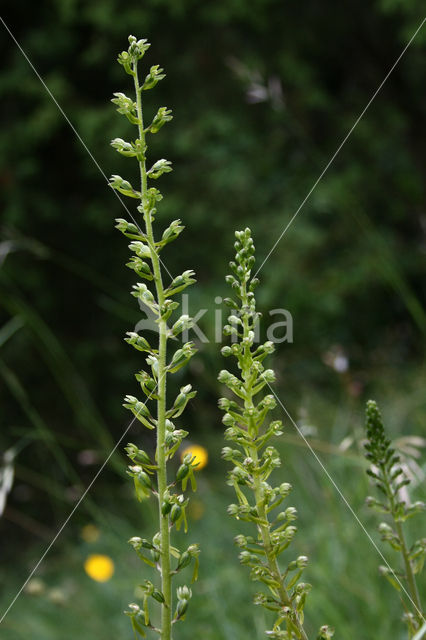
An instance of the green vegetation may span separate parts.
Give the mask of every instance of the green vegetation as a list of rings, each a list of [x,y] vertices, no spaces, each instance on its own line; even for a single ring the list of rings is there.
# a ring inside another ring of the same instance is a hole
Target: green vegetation
[[[424,623],[423,611],[415,574],[422,572],[426,551],[426,538],[418,539],[408,546],[404,530],[405,520],[425,510],[425,504],[421,500],[411,503],[405,488],[410,484],[410,480],[402,467],[401,456],[396,453],[385,433],[381,415],[376,403],[370,400],[367,404],[366,421],[367,441],[365,445],[366,457],[372,465],[367,471],[379,491],[379,499],[368,497],[366,504],[380,513],[388,514],[394,528],[386,522],[382,522],[379,527],[382,540],[388,543],[393,550],[401,553],[403,565],[403,572],[397,571],[388,566],[381,566],[380,569],[400,595],[404,613],[403,618],[407,625],[410,638],[414,637]],[[405,489],[405,495],[401,494]]]
[[[42,594],[23,594],[2,625],[2,636],[8,640],[24,640],[31,632],[37,640],[57,640],[58,628],[71,637],[81,631],[81,619],[88,637],[116,634],[128,640],[133,638],[128,622],[122,614],[129,601],[129,585],[135,584],[135,553],[122,542],[140,531],[142,535],[151,530],[156,511],[150,500],[144,509],[135,508],[133,489],[124,478],[121,484],[110,475],[110,491],[106,494],[101,483],[93,487],[92,497],[102,511],[104,520],[95,520],[81,510],[47,558],[38,575],[46,587]],[[301,441],[290,423],[286,423],[283,436],[274,443],[285,465],[285,478],[293,487],[292,502],[299,507],[298,522],[299,533],[292,544],[294,556],[305,555],[312,559],[305,571],[305,579],[314,585],[309,597],[306,626],[309,637],[315,637],[315,630],[326,620],[338,629],[338,638],[353,640],[354,624],[360,639],[368,640],[372,637],[406,640],[407,636],[393,587],[378,573],[380,558]],[[262,638],[273,614],[253,605],[250,597],[260,588],[247,580],[247,568],[239,565],[232,539],[239,534],[252,535],[252,525],[226,516],[227,507],[234,499],[234,489],[225,485],[224,478],[227,463],[220,459],[224,436],[207,431],[196,440],[208,448],[211,463],[198,474],[198,491],[189,508],[189,534],[179,533],[178,545],[214,538],[215,545],[203,545],[198,582],[185,623],[173,631],[177,640],[200,633],[208,640],[223,640],[251,636]],[[326,423],[330,430],[330,437],[312,436],[309,440],[379,546],[381,538],[375,533],[378,517],[363,504],[369,489],[362,453],[363,419],[361,412],[355,416],[350,405],[329,403],[322,397],[312,394],[303,405],[307,413],[299,423],[314,428]],[[412,379],[401,389],[407,393],[396,399],[392,393],[381,395],[381,404],[386,407],[385,418],[394,437],[398,433],[396,420],[413,425],[413,431],[426,420],[426,404],[420,398],[425,381],[424,377],[415,387]],[[47,544],[47,539],[33,542],[30,548],[23,547],[12,568],[3,562],[0,579],[5,586],[0,597],[2,608],[6,606]],[[116,570],[111,580],[103,585],[93,582],[84,572],[83,564],[88,553],[105,553],[115,560]],[[102,534],[97,541],[89,543],[81,539],[81,530],[88,522],[95,522]],[[417,539],[422,533],[421,518],[407,521],[410,539]],[[411,492],[413,501],[426,498],[425,488],[418,485]],[[155,579],[155,571],[146,566],[141,573],[141,579]],[[52,589],[60,590],[64,597],[61,602],[52,602]],[[426,593],[423,576],[418,585],[421,593]],[[393,559],[384,547],[383,552],[396,569]],[[410,445],[402,440],[397,444],[404,449]],[[348,447],[348,437],[356,440]],[[377,620],[381,623],[379,635]]]
[[[250,225],[255,235],[260,265],[422,19],[423,7],[419,0],[380,0],[373,5],[306,2],[302,7],[273,0],[192,2],[95,0],[83,6],[75,0],[27,5],[23,13],[18,4],[5,0],[2,15],[98,162],[102,172],[86,152],[6,31],[2,40],[0,171],[3,200],[0,234],[0,468],[0,487],[8,489],[6,507],[0,522],[4,560],[0,566],[1,606],[4,611],[85,489],[92,482],[126,427],[119,399],[127,393],[129,372],[140,368],[140,354],[123,346],[121,336],[141,318],[128,296],[130,274],[119,267],[127,249],[111,231],[111,221],[126,214],[102,181],[116,169],[117,157],[107,146],[105,135],[129,137],[106,100],[113,91],[127,90],[116,65],[107,66],[128,32],[149,33],[155,60],[167,65],[169,78],[155,89],[161,104],[171,105],[176,115],[173,136],[152,136],[151,153],[172,158],[175,169],[165,186],[162,214],[167,221],[181,215],[188,227],[184,249],[167,254],[167,267],[173,275],[196,265],[198,283],[193,285],[189,315],[206,306],[199,326],[212,340],[227,257],[234,227]],[[410,499],[424,501],[422,449],[426,433],[424,267],[424,181],[421,143],[425,109],[423,101],[423,28],[261,271],[263,286],[256,302],[261,313],[283,305],[293,314],[295,344],[277,346],[273,366],[288,409],[375,540],[376,519],[362,506],[368,483],[363,478],[361,408],[369,396],[378,398],[391,437],[411,472]],[[36,574],[43,584],[31,583],[0,626],[5,640],[54,640],[83,634],[89,637],[132,636],[123,614],[136,573],[134,550],[123,548],[123,539],[151,535],[158,510],[137,507],[125,473],[124,445],[137,437],[132,429],[109,461]],[[309,597],[308,638],[327,619],[345,640],[378,638],[407,639],[392,587],[377,575],[378,556],[291,425],[285,424],[285,434],[276,447],[285,464],[285,481],[291,483],[302,532],[291,544],[295,554],[316,558],[306,569],[306,579],[315,586]],[[239,568],[229,541],[233,535],[250,535],[250,523],[223,522],[233,491],[225,487],[215,374],[223,364],[213,341],[191,359],[183,381],[180,370],[169,379],[170,398],[189,383],[198,388],[198,397],[187,410],[192,439],[208,449],[210,464],[196,475],[200,486],[193,507],[187,506],[190,534],[176,534],[180,549],[210,537],[218,544],[203,551],[199,582],[185,627],[176,626],[175,637],[200,636],[209,640],[261,636],[270,623],[270,613],[251,606],[245,567]],[[116,562],[111,580],[95,584],[83,570],[90,553],[106,554]],[[421,517],[403,523],[408,542],[422,537]],[[101,532],[97,542],[79,539],[81,529],[90,522]],[[154,461],[156,442],[149,431],[143,448]],[[147,566],[142,578],[156,584],[156,572]],[[416,576],[420,599],[425,592],[424,574]],[[146,122],[156,118],[148,104]],[[135,602],[147,595],[136,588]],[[14,472],[13,486],[2,482]]]

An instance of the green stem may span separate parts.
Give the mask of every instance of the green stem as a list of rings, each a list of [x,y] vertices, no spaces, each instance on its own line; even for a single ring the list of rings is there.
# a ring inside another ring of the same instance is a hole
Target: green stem
[[[305,640],[309,640],[299,619],[298,613],[294,608],[287,591],[283,583],[283,578],[281,574],[276,556],[274,554],[270,538],[270,527],[263,497],[260,478],[255,475],[254,478],[256,506],[259,517],[262,521],[267,521],[269,525],[265,526],[260,525],[259,528],[261,534],[269,568],[274,577],[279,585],[279,593],[282,604],[293,610],[293,621],[297,628],[299,633],[299,638]],[[258,461],[257,449],[253,445],[251,452],[251,456],[256,465]]]
[[[257,513],[261,521],[268,523],[265,525],[258,525],[264,548],[269,569],[279,585],[279,594],[282,605],[290,608],[293,612],[293,621],[298,631],[299,638],[303,640],[309,640],[307,635],[285,587],[283,579],[271,541],[270,532],[270,526],[266,509],[261,482],[259,475],[254,470],[253,474],[254,490]],[[246,396],[245,405],[246,409],[254,408],[252,389],[252,385],[249,380],[251,376],[251,352],[249,346],[245,346],[244,359],[248,365],[242,368],[242,375],[245,385]],[[259,462],[257,446],[254,443],[248,447],[248,454],[252,459],[256,468]],[[248,337],[249,329],[247,316],[243,315],[243,338]],[[246,283],[244,283],[242,302],[243,307],[248,305]],[[250,418],[249,432],[254,435],[256,430],[253,418]]]
[[[403,530],[402,523],[394,519],[395,527],[401,546],[401,552],[404,560],[407,582],[411,598],[416,608],[416,617],[418,617],[420,621],[423,621],[421,605],[419,593],[415,577],[410,560]]]
[[[406,575],[406,579],[409,593],[416,610],[415,614],[419,621],[423,622],[422,608],[418,589],[414,573],[412,567],[405,539],[402,523],[397,517],[397,506],[396,508],[391,482],[388,475],[387,469],[383,466],[382,471],[386,489],[388,495],[391,514],[399,541],[401,546],[401,553],[403,557]]]
[[[166,424],[166,367],[167,345],[167,325],[165,320],[161,319],[159,323],[158,387],[157,416],[157,444],[156,451],[158,495],[158,509],[160,526],[161,548],[160,560],[161,572],[161,588],[164,598],[164,602],[161,606],[161,640],[171,640],[172,614],[171,568],[170,555],[170,524],[168,515],[163,515],[161,509],[167,487],[166,448],[165,442]],[[148,244],[150,249],[151,259],[158,303],[161,311],[165,298],[159,256],[156,249],[153,232],[151,215],[146,205],[147,197],[147,176],[145,156],[139,161],[141,184],[141,200]],[[141,95],[136,62],[133,68],[137,107],[139,139],[143,148],[145,147],[145,138]]]

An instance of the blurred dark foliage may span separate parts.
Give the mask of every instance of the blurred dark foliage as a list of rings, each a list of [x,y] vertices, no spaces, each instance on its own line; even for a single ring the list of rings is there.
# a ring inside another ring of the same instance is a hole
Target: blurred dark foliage
[[[224,281],[236,228],[252,227],[260,264],[422,20],[420,0],[378,0],[374,3],[259,0],[147,0],[139,2],[55,0],[21,5],[4,0],[1,14],[107,176],[115,172],[132,179],[132,167],[109,147],[109,140],[131,131],[109,101],[114,91],[130,92],[129,82],[115,60],[131,33],[153,42],[146,63],[164,66],[168,75],[155,92],[146,96],[148,114],[162,104],[173,109],[175,120],[152,139],[151,157],[172,159],[175,171],[160,182],[165,198],[160,207],[159,226],[179,216],[188,227],[181,240],[163,255],[171,274],[194,267],[198,277],[191,308],[210,307],[200,325],[212,336],[214,297],[226,295]],[[1,447],[22,443],[20,484],[28,473],[48,471],[60,484],[87,484],[97,466],[79,467],[78,450],[108,451],[128,420],[120,405],[123,394],[137,391],[131,376],[141,365],[136,353],[121,341],[125,331],[131,329],[141,316],[128,294],[134,278],[123,265],[129,252],[122,236],[113,229],[113,221],[125,213],[99,171],[2,25],[0,90],[1,94],[0,181],[2,186],[0,304],[2,339],[0,358]],[[423,304],[426,213],[424,207],[425,170],[422,143],[425,114],[425,26],[415,40],[344,147],[262,269],[260,299],[263,310],[285,306],[294,318],[294,344],[280,347],[276,362],[286,380],[288,401],[302,387],[317,386],[332,394],[335,383],[323,355],[335,347],[347,353],[352,371],[366,386],[376,367],[397,367],[422,360],[426,321]],[[221,365],[217,344],[205,345],[190,374],[201,391],[192,409],[192,430],[221,424],[215,401],[215,377]]]

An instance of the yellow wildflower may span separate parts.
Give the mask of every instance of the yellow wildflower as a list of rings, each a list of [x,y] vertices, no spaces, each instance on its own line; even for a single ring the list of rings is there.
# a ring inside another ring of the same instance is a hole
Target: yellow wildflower
[[[198,463],[198,466],[195,467],[195,470],[200,470],[206,466],[208,462],[208,452],[203,446],[194,444],[187,446],[182,452],[181,457],[182,461],[185,455],[190,454],[195,457],[194,463]]]
[[[111,558],[105,555],[99,554],[91,554],[86,560],[84,564],[84,568],[89,577],[98,582],[106,582],[111,578],[114,572],[114,564]]]

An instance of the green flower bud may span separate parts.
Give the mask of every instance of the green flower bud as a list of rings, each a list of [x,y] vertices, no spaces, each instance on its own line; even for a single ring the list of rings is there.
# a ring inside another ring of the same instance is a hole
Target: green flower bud
[[[129,614],[130,613],[133,615],[135,615],[141,612],[141,608],[135,603],[130,603],[128,606],[129,610]]]
[[[232,416],[231,414],[227,413],[222,417],[222,423],[226,426],[232,426],[234,425],[236,421]]]
[[[268,369],[263,372],[262,377],[267,383],[271,383],[275,382],[276,376],[275,378],[275,373],[272,369]]]
[[[185,615],[189,605],[188,600],[178,600],[177,606],[176,609],[176,614],[178,618],[180,618]]]
[[[304,583],[302,582],[295,586],[295,591],[297,594],[310,593],[308,592],[312,589],[312,585],[308,583]]]
[[[218,403],[219,408],[220,408],[225,411],[228,411],[231,406],[231,401],[227,398],[221,397],[223,398],[219,398]]]
[[[148,455],[145,451],[141,450],[133,443],[129,443],[125,449],[129,458],[135,462],[138,462],[144,464],[152,464]]]
[[[170,518],[172,523],[176,523],[178,521],[182,514],[182,509],[178,504],[174,504],[171,509]]]
[[[198,543],[194,543],[189,546],[187,550],[191,557],[196,557],[199,555],[200,551],[200,549]]]
[[[109,182],[110,187],[129,197],[140,199],[141,197],[141,193],[135,190],[129,182],[125,180],[119,175],[112,175]]]
[[[154,297],[151,291],[148,290],[146,284],[142,283],[138,283],[132,286],[135,291],[131,292],[131,295],[141,300],[147,304],[151,306],[155,301]],[[143,244],[141,243],[131,243],[134,244]]]
[[[150,418],[151,416],[149,411],[145,403],[140,402],[136,397],[130,395],[126,395],[124,401],[123,406],[129,409],[133,412],[136,417],[140,416],[146,418]]]
[[[224,447],[222,450],[221,454],[224,459],[228,461],[232,461],[235,452],[232,448],[228,447]]]
[[[237,281],[234,276],[230,275],[228,275],[225,277],[225,281],[232,286],[233,285],[237,285],[239,288],[239,285]]]
[[[151,348],[148,342],[144,337],[140,336],[135,332],[127,332],[126,334],[128,337],[124,339],[127,343],[132,345],[136,349],[140,351],[150,352]]]
[[[227,511],[229,515],[237,517],[239,513],[239,506],[235,504],[231,504],[227,507]]]
[[[258,286],[259,282],[260,282],[258,278],[252,278],[251,282],[250,280],[249,289],[250,291],[254,291],[254,289]]]
[[[152,582],[148,580],[144,580],[144,584],[142,585],[141,586],[146,595],[150,596],[152,595],[154,590],[154,586]]]
[[[165,602],[165,598],[163,594],[158,589],[154,589],[151,595],[154,599],[160,603],[164,603]]]
[[[258,592],[254,595],[253,602],[256,605],[265,605],[267,602],[267,597],[264,593]]]
[[[183,231],[184,227],[181,223],[181,220],[178,219],[173,221],[169,226],[163,233],[162,238],[162,242],[167,243],[172,241],[176,239],[180,234]]]
[[[154,134],[158,132],[166,122],[171,121],[174,117],[170,114],[173,112],[165,107],[160,107],[157,112],[157,113],[149,127],[149,131]]]
[[[182,586],[177,588],[177,596],[178,600],[189,600],[192,596],[192,592],[190,588],[189,588],[185,585]]]
[[[291,484],[289,483],[282,483],[279,488],[279,492],[281,496],[285,497],[288,496],[292,488]]]
[[[285,516],[288,521],[292,521],[296,519],[297,517],[297,509],[293,507],[288,507],[285,511]]]
[[[141,231],[135,224],[131,223],[124,219],[119,218],[115,220],[117,223],[115,226],[115,228],[121,231],[126,237],[131,237],[135,236],[140,237]]]
[[[165,173],[168,173],[172,171],[171,162],[165,159],[160,159],[155,163],[147,173],[147,176],[152,179],[157,179]]]
[[[139,537],[133,537],[127,542],[132,545],[135,550],[139,550],[141,548],[142,544],[142,539]]]
[[[378,528],[379,533],[383,535],[386,534],[393,533],[393,531],[391,527],[388,524],[384,522],[381,522]]]
[[[192,559],[190,554],[186,551],[181,554],[178,564],[178,569],[182,569],[189,565]]]
[[[142,87],[142,90],[147,90],[151,89],[156,86],[157,83],[165,77],[165,74],[162,73],[163,69],[159,67],[159,65],[152,66],[148,75],[146,76],[145,81]]]
[[[230,325],[225,325],[223,329],[223,331],[224,335],[229,336],[237,336],[238,334],[238,332],[236,328]]]
[[[127,142],[120,138],[116,138],[111,141],[111,146],[117,150],[121,155],[128,157],[132,157],[136,156],[136,150],[130,142]]]
[[[149,280],[153,280],[153,274],[149,265],[138,256],[132,256],[126,266],[134,270],[136,274]]]
[[[118,113],[125,115],[132,124],[139,124],[139,120],[137,117],[137,104],[131,99],[126,96],[123,93],[117,92],[112,95],[116,96],[110,101],[117,105],[117,109]]]
[[[137,40],[134,36],[129,36],[128,40],[129,40],[130,45],[128,49],[128,54],[135,59],[138,60],[142,58],[151,45],[146,39]]]
[[[184,314],[176,321],[172,327],[171,332],[173,336],[178,336],[181,332],[190,328],[193,326],[193,320],[188,315]]]
[[[148,245],[140,241],[134,241],[129,244],[129,249],[137,254],[138,257],[143,258],[151,258],[151,253],[150,249]],[[145,291],[147,289],[146,285],[143,285]]]
[[[241,534],[239,535],[237,535],[234,539],[236,545],[241,548],[245,548],[247,545],[247,537]]]
[[[167,500],[165,500],[162,502],[161,509],[162,515],[165,516],[169,514],[172,508],[172,504]]]
[[[190,467],[186,464],[182,464],[179,468],[176,475],[176,480],[179,482],[185,479],[188,475],[190,471]]]
[[[149,489],[153,489],[153,485],[151,479],[147,473],[143,471],[140,471],[137,476],[138,481],[144,486]]]
[[[275,397],[272,395],[268,395],[264,397],[259,406],[261,406],[265,408],[269,411],[275,408],[277,403]]]
[[[257,564],[258,560],[258,558],[255,554],[249,553],[251,552],[244,550],[246,551],[242,551],[239,555],[240,563],[246,565]]]

